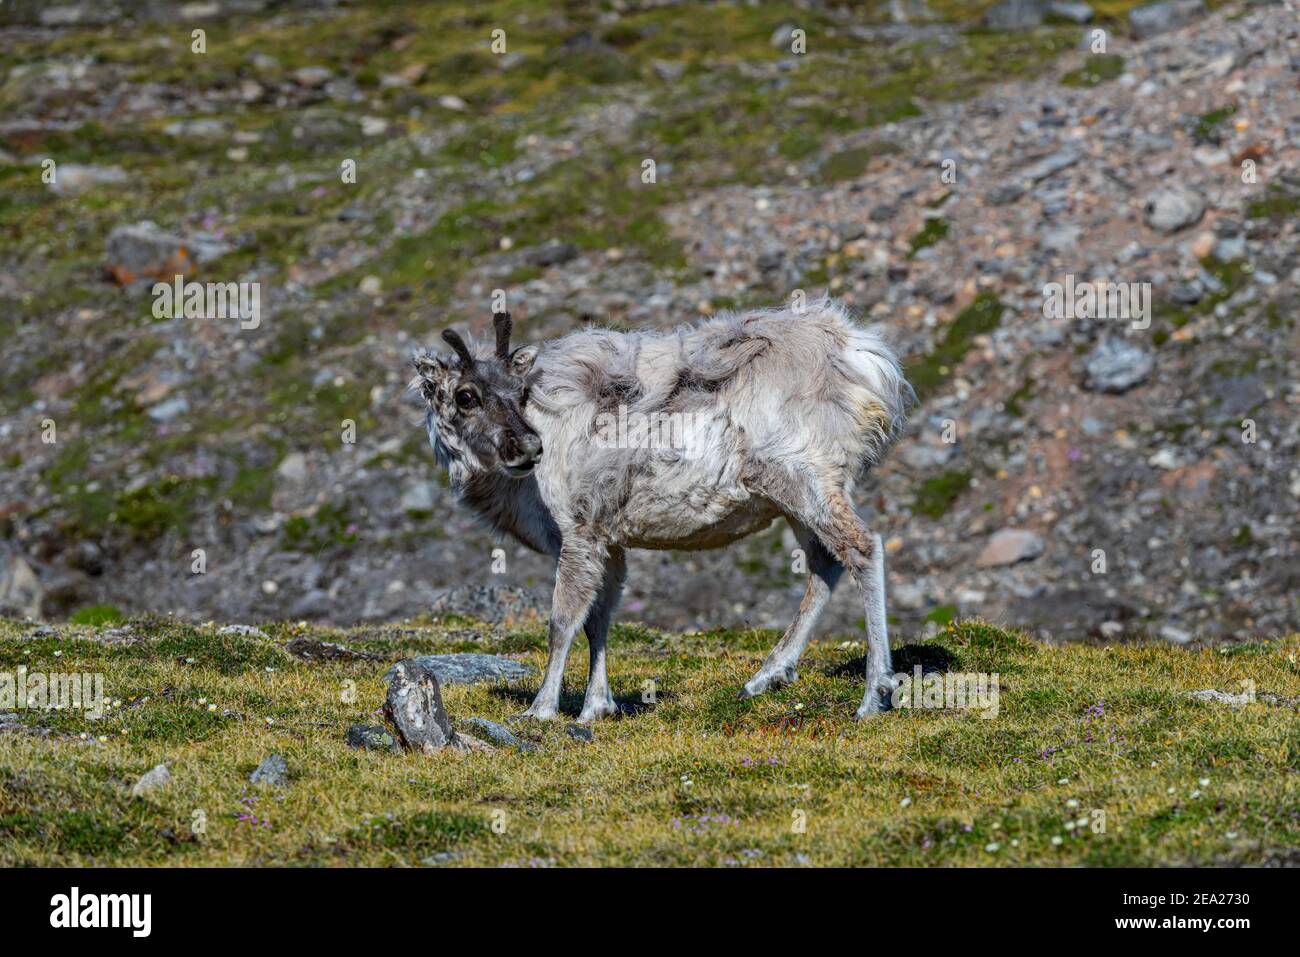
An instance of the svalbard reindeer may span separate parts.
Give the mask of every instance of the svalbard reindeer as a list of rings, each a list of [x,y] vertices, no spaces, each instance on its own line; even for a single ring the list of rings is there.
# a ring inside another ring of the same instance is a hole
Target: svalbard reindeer
[[[697,550],[724,546],[785,517],[805,552],[811,573],[797,615],[757,673],[744,685],[743,698],[795,680],[797,662],[845,567],[861,588],[867,626],[866,690],[857,714],[860,719],[886,709],[894,686],[887,638],[882,542],[856,514],[849,496],[856,480],[879,460],[898,435],[913,395],[893,353],[880,338],[855,324],[838,301],[821,300],[802,307],[713,317],[671,332],[580,331],[547,343],[510,349],[511,318],[495,314],[496,351],[477,355],[453,329],[442,333],[454,354],[417,353],[413,382],[429,405],[426,423],[433,448],[460,499],[496,529],[558,560],[549,625],[549,656],[540,690],[525,715],[548,720],[557,715],[566,660],[577,629],[584,626],[590,649],[589,677],[580,722],[617,713],[606,675],[606,636],[624,584],[628,548]]]

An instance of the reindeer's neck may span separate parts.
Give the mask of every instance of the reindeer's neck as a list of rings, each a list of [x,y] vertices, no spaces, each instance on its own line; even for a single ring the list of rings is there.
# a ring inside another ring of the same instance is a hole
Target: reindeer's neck
[[[561,534],[541,497],[535,477],[518,480],[496,473],[458,474],[453,466],[452,481],[462,500],[495,530],[511,535],[527,547],[545,554],[558,555]]]

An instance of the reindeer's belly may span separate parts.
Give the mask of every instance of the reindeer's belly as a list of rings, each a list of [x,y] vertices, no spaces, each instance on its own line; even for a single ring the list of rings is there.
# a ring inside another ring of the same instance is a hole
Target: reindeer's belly
[[[645,502],[623,514],[614,535],[624,547],[663,550],[698,550],[722,547],[765,528],[781,513],[769,500],[753,496],[743,489],[720,489],[714,488]]]

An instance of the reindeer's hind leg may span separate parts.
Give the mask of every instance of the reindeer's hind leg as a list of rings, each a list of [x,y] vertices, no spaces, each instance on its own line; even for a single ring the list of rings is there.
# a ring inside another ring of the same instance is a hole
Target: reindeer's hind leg
[[[594,543],[583,539],[566,539],[560,550],[549,623],[548,645],[549,653],[541,687],[535,699],[522,716],[550,720],[558,715],[564,669],[575,633],[585,620],[601,585],[605,563],[603,549]]]
[[[579,722],[589,722],[616,714],[618,710],[609,687],[606,669],[606,646],[609,627],[619,601],[626,574],[626,564],[623,549],[611,546],[605,563],[604,574],[600,589],[589,611],[584,627],[590,649],[590,663],[588,683]]]
[[[862,718],[887,709],[894,688],[885,612],[883,545],[879,537],[868,528],[854,510],[839,476],[808,474],[770,465],[756,470],[755,487],[780,505],[786,513],[797,517],[853,576],[862,591],[867,627],[866,691],[857,715]]]
[[[846,494],[838,488],[826,496],[821,525],[816,526],[817,533],[857,580],[863,595],[867,628],[866,684],[863,700],[856,714],[859,719],[873,715],[889,708],[891,695],[895,688],[887,630],[885,602],[884,551],[880,536],[869,529],[857,514]]]
[[[794,619],[757,673],[744,687],[739,697],[748,698],[797,680],[797,662],[807,645],[839,579],[845,568],[800,521],[790,519],[791,525],[808,559],[809,577],[806,589]]]

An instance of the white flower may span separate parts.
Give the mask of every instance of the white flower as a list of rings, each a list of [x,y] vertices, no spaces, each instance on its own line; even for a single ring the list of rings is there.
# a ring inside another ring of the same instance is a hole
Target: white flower
[[[912,801],[911,797],[904,797],[900,802],[900,807],[906,807],[911,805]]]
[[[997,842],[991,842],[985,846],[985,851],[989,853],[994,853],[999,850],[1000,846]]]
[[[1060,779],[1059,778],[1057,783],[1061,785],[1069,784],[1069,779],[1064,777]]]
[[[1065,805],[1069,808],[1078,808],[1080,805],[1078,799],[1068,799]]]
[[[1210,778],[1200,778],[1198,783],[1203,787],[1209,786],[1210,782]]]
[[[1051,844],[1054,846],[1060,846],[1063,842],[1063,838],[1058,835],[1051,838]]]
[[[1065,822],[1064,826],[1067,831],[1071,831],[1077,826],[1073,820]]]

